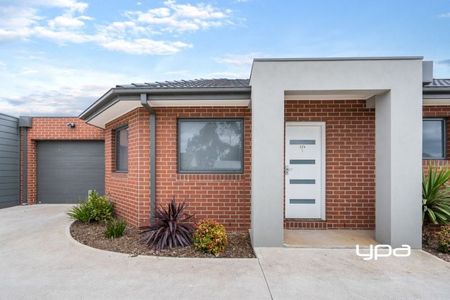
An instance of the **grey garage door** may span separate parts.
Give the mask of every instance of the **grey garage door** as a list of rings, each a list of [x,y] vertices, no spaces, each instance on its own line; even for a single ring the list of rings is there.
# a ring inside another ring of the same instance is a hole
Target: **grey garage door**
[[[37,183],[38,202],[43,203],[77,203],[86,198],[87,194],[89,190],[95,190],[102,194],[104,193],[104,143],[99,141],[40,141],[37,145],[37,162],[38,166]]]
[[[19,203],[19,143],[18,120],[19,119],[6,115],[0,113],[0,208],[16,205]]]

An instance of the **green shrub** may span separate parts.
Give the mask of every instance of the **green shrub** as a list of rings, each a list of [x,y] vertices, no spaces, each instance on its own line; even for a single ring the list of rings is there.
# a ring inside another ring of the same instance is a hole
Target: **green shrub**
[[[104,196],[100,196],[96,191],[92,191],[86,200],[78,205],[73,207],[68,214],[72,219],[77,220],[84,223],[97,222],[105,222],[112,219],[113,215],[113,204]]]
[[[96,192],[94,191],[89,194],[86,204],[89,208],[91,215],[92,220],[98,222],[103,221],[107,221],[113,218],[113,205],[105,196],[101,196]]]
[[[436,235],[437,236],[438,248],[439,251],[445,253],[450,253],[450,226],[445,226],[447,227],[443,227]]]
[[[108,221],[106,225],[105,236],[108,238],[112,239],[117,238],[123,236],[124,232],[126,228],[126,222],[122,220],[113,219],[109,221]]]
[[[86,204],[87,203],[81,203],[80,205],[74,206],[68,214],[72,219],[77,220],[83,223],[87,223],[91,222],[91,212],[89,208]]]
[[[194,247],[198,250],[218,256],[222,252],[224,251],[228,243],[227,235],[224,226],[213,220],[202,220],[198,225],[198,226],[194,233],[193,239],[194,243]]]
[[[428,175],[423,177],[422,190],[422,214],[424,223],[443,224],[448,224],[450,220],[450,189],[447,182],[450,180],[450,169],[446,168],[440,168],[430,165],[429,164]]]

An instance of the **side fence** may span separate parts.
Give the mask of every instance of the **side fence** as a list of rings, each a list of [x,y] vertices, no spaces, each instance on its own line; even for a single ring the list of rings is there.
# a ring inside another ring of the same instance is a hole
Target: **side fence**
[[[0,113],[0,208],[13,206],[19,204],[19,192],[20,188],[19,183],[20,171],[19,152],[20,154],[19,139],[19,119],[17,118]]]

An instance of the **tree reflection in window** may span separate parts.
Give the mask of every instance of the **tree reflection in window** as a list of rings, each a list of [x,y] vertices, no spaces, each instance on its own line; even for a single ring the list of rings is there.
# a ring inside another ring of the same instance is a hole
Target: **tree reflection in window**
[[[179,143],[180,171],[192,171],[196,172],[200,171],[211,172],[239,172],[242,170],[243,124],[242,120],[188,120],[179,120]]]

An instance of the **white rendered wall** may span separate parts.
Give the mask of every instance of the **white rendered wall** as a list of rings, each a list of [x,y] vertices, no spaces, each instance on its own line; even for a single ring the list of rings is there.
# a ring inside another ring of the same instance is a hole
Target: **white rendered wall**
[[[376,101],[376,203],[376,237],[378,242],[395,245],[408,244],[415,248],[421,248],[421,183],[422,161],[421,157],[422,119],[422,58],[385,58],[387,59],[289,60],[282,61],[254,60],[251,77],[252,96],[252,239],[254,246],[281,246],[283,241],[283,197],[284,161],[284,91],[324,91],[328,94],[334,90],[338,95],[342,91],[370,90],[379,95]]]

